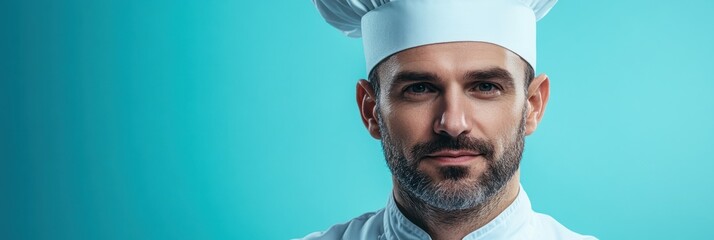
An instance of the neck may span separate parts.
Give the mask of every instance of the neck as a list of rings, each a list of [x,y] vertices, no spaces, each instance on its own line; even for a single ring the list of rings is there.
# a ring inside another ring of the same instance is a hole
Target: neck
[[[439,240],[461,239],[470,233],[482,227],[495,218],[509,206],[514,201],[518,194],[520,188],[519,181],[519,171],[516,172],[506,185],[496,194],[474,208],[454,211],[447,211],[435,208],[403,191],[396,181],[394,181],[394,196],[400,211],[412,222],[424,230],[430,235],[432,239]]]

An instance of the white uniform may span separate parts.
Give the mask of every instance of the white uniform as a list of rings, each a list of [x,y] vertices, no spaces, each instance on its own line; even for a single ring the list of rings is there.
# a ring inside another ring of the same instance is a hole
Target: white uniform
[[[550,216],[533,211],[528,197],[522,187],[514,202],[494,219],[482,227],[464,237],[464,240],[486,239],[490,240],[509,239],[526,239],[549,240],[565,239],[570,240],[579,239],[596,239],[596,237],[580,235],[568,229]],[[431,239],[427,233],[407,219],[399,210],[392,195],[385,208],[378,211],[364,214],[346,223],[335,225],[323,232],[317,232],[307,235],[302,239],[343,239],[347,240],[358,239],[373,239],[386,240],[407,239],[411,240],[420,239]]]

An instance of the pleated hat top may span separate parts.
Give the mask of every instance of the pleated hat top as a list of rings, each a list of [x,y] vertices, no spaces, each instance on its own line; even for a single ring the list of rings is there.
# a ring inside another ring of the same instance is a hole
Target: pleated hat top
[[[312,0],[326,21],[350,37],[362,37],[368,74],[379,62],[400,51],[419,46],[437,43],[469,41],[488,42],[505,48],[524,58],[535,70],[536,64],[536,22],[545,16],[558,0]]]

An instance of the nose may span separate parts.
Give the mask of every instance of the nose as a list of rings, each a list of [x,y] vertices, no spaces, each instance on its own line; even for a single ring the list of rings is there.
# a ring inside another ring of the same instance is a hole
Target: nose
[[[434,132],[440,135],[449,136],[455,138],[462,134],[469,133],[471,128],[471,124],[467,113],[469,113],[467,99],[459,94],[443,94],[442,103],[440,107],[440,116],[435,119],[434,126]]]

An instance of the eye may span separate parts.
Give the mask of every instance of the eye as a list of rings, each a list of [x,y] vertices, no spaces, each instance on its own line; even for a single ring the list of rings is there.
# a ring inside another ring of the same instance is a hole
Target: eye
[[[415,83],[417,84],[413,84],[406,87],[405,92],[415,94],[420,94],[430,92],[434,90],[427,84],[425,83]]]
[[[474,95],[480,98],[493,98],[499,96],[502,92],[503,88],[501,88],[498,84],[490,82],[479,82],[475,84],[471,90]]]
[[[489,92],[494,90],[497,88],[494,84],[488,83],[479,83],[478,85],[477,83],[476,89],[479,91],[485,92]]]

